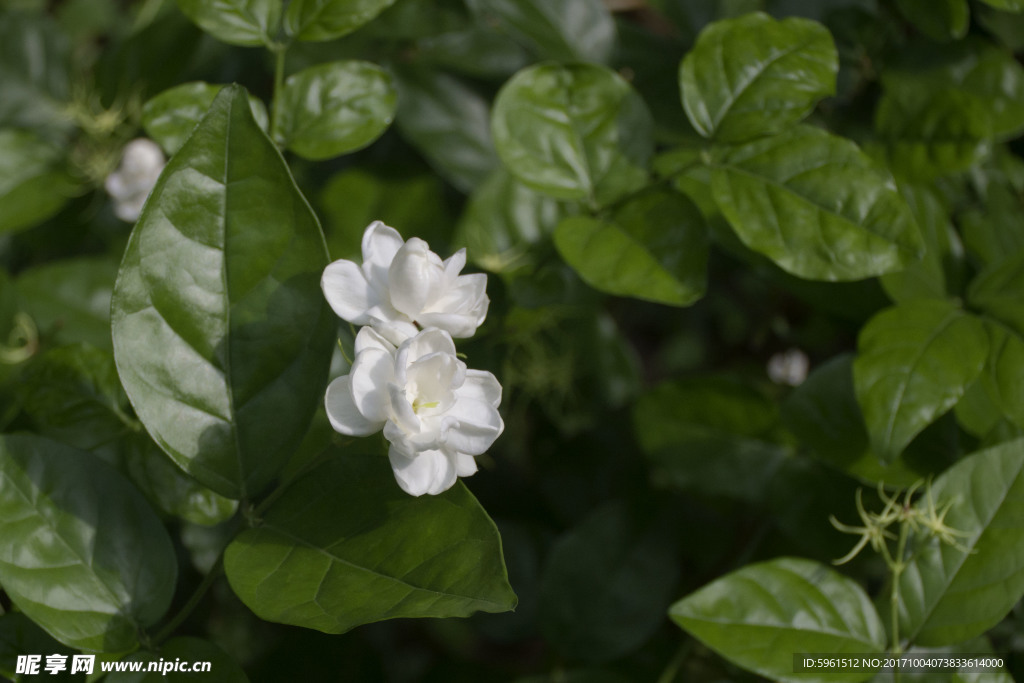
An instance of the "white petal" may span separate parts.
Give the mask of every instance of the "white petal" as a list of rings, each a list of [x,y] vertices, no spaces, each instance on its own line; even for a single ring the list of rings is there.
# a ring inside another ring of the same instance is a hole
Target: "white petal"
[[[432,328],[424,330],[402,345],[399,351],[400,355],[405,348],[406,363],[410,363],[422,357],[432,353],[444,353],[456,355],[456,348],[451,336],[447,331]]]
[[[457,391],[458,397],[472,398],[488,403],[496,408],[500,405],[502,394],[502,387],[494,375],[490,372],[477,370],[467,370],[464,383]]]
[[[415,320],[428,304],[442,292],[444,273],[439,257],[429,250],[427,243],[420,239],[413,237],[397,252],[388,272],[388,279],[390,300],[395,309]]]
[[[459,397],[446,414],[446,419],[453,418],[459,422],[456,426],[446,429],[442,435],[442,440],[448,448],[471,455],[483,454],[494,442],[504,429],[504,424],[496,408],[489,403],[475,399]]]
[[[444,262],[444,270],[448,284],[455,283],[455,280],[461,271],[465,266],[467,258],[466,253],[466,248],[461,248]]]
[[[325,398],[325,405],[327,416],[334,430],[340,433],[352,436],[367,436],[380,431],[383,426],[383,422],[377,422],[366,419],[359,411],[353,399],[351,388],[350,376],[346,375],[337,378],[329,384]]]
[[[418,321],[423,325],[444,330],[453,337],[462,339],[472,337],[480,324],[477,316],[458,313],[443,313],[431,312],[420,314]]]
[[[487,275],[482,274],[460,275],[453,285],[446,290],[441,297],[432,302],[428,310],[420,314],[418,321],[427,326],[435,326],[448,331],[453,337],[464,338],[472,336],[486,318],[489,302],[486,292]]]
[[[394,229],[379,221],[375,221],[366,228],[362,241],[363,271],[369,283],[377,288],[386,287],[388,270],[396,254],[404,243],[400,234]]]
[[[478,471],[478,466],[474,457],[464,453],[456,453],[456,472],[459,477],[466,477],[471,476]]]
[[[405,387],[390,382],[387,387],[390,401],[390,411],[387,417],[407,434],[414,435],[420,433],[421,423],[408,399]]]
[[[396,347],[400,346],[402,343],[418,334],[419,330],[411,321],[399,319],[385,319],[382,317],[374,317],[370,324],[384,338]]]
[[[394,369],[394,361],[392,355],[380,349],[370,348],[358,354],[354,360],[350,373],[353,399],[360,413],[370,421],[385,421],[389,414],[388,408],[389,400],[387,388],[393,377]]]
[[[377,296],[370,287],[365,275],[355,263],[345,260],[338,260],[325,267],[321,282],[321,287],[330,306],[339,317],[356,325],[365,325],[371,322],[367,314],[369,309],[377,304]]]
[[[428,415],[442,413],[454,403],[455,397],[454,390],[464,384],[466,365],[451,353],[431,353],[410,364],[407,373],[407,392],[414,400],[414,408],[418,414]]]
[[[407,433],[393,421],[389,420],[384,424],[383,434],[389,443],[403,452],[412,454],[428,450],[441,448],[439,431],[433,430],[427,432]]]
[[[396,351],[396,346],[389,341],[388,338],[380,334],[376,329],[367,326],[360,329],[356,336],[354,344],[354,353],[357,355],[364,350],[370,348],[374,348],[392,354]]]
[[[453,458],[440,450],[425,451],[410,458],[393,447],[389,451],[389,459],[393,468],[396,480],[402,489],[413,496],[419,496],[425,494],[436,495],[450,488],[458,478]]]

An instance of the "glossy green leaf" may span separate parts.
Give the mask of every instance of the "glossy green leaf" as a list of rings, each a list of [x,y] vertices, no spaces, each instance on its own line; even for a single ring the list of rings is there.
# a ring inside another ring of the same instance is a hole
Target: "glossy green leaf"
[[[328,259],[318,222],[296,187],[280,154],[253,119],[245,91],[236,85],[223,89],[194,133],[165,168],[129,241],[112,298],[112,331],[118,371],[137,415],[154,439],[182,469],[216,492],[236,498],[256,493],[275,476],[299,441],[322,397],[334,340],[335,321],[322,296],[318,279]]]
[[[499,168],[471,195],[456,230],[455,243],[466,246],[469,259],[481,267],[492,272],[511,272],[531,263],[530,249],[552,235],[558,222],[569,213],[569,207],[564,203],[527,188],[503,168]]]
[[[417,236],[433,245],[450,241],[452,220],[446,201],[445,186],[442,180],[432,173],[421,171],[414,172],[390,166],[377,168],[362,165],[346,169],[330,177],[318,196],[330,258],[361,261],[361,243],[366,227],[376,219],[392,226],[399,226],[403,234]]]
[[[964,533],[956,539],[962,550],[930,538],[918,548],[900,580],[900,636],[922,645],[937,646],[957,643],[981,634],[1002,620],[1024,594],[1024,560],[1017,551],[1024,542],[1024,442],[1017,440],[968,456],[933,482],[932,501],[939,509],[948,502],[953,502],[944,524]],[[920,509],[927,510],[927,497],[917,503]]]
[[[921,474],[913,470],[901,458],[884,465],[871,450],[862,412],[855,395],[852,368],[853,354],[842,354],[817,367],[783,402],[781,416],[786,425],[815,458],[863,481],[874,483],[882,481],[891,486],[908,487],[921,478]]]
[[[718,206],[741,240],[750,248],[765,255],[789,273],[803,278],[836,281],[861,279],[901,269],[920,256],[923,245],[914,218],[891,178],[850,141],[809,126],[797,126],[782,134],[733,147],[715,148],[712,160],[712,191]]]
[[[896,0],[896,4],[900,12],[924,34],[933,40],[943,42],[963,38],[969,27],[970,12],[967,0]]]
[[[271,45],[275,38],[280,20],[282,3],[278,0],[177,0],[178,7],[195,23],[206,32],[226,43],[246,46]]]
[[[875,123],[877,133],[881,139],[882,153],[895,174],[907,178],[925,180],[966,170],[983,158],[989,152],[994,131],[990,114],[986,105],[979,99],[952,89],[938,90],[926,85],[914,84],[914,86],[905,85],[887,92],[878,105]]]
[[[522,70],[504,85],[497,97],[492,118],[492,128],[497,149],[503,163],[524,185],[558,198],[582,200],[606,204],[643,186],[647,180],[646,165],[652,153],[651,119],[643,101],[620,75],[606,68],[589,64],[542,64]]]
[[[469,0],[468,4],[480,23],[495,26],[525,46],[540,59],[567,62],[608,63],[615,43],[616,26],[609,11],[601,0]]]
[[[631,514],[623,504],[612,503],[596,511],[558,540],[549,553],[540,590],[540,628],[546,639],[562,654],[573,659],[588,661],[608,661],[635,650],[657,630],[664,617],[664,606],[673,598],[678,576],[678,565],[670,536],[658,524],[657,518],[645,520]]]
[[[185,473],[167,458],[159,447],[146,434],[139,434],[123,440],[118,446],[121,469],[144,495],[163,513],[199,525],[214,525],[231,518],[237,509],[237,501],[222,496],[202,485]]]
[[[690,121],[701,135],[723,142],[742,142],[781,131],[805,118],[820,100],[835,93],[838,56],[831,36],[825,26],[799,17],[778,21],[760,12],[709,24],[700,34],[694,47],[681,62],[679,77],[683,106]]]
[[[0,127],[28,128],[45,133],[48,139],[62,134],[70,125],[63,111],[70,94],[68,41],[51,17],[43,13],[32,14],[5,9],[0,11],[0,89],[4,94],[0,101]]]
[[[850,653],[881,654],[885,651],[885,629],[869,598],[860,586],[826,566],[806,559],[781,558],[746,566],[714,581],[672,605],[668,614],[683,629],[733,663],[776,681],[840,680],[832,676],[817,677],[793,673],[793,655],[800,652],[821,653],[837,656]],[[873,673],[845,675],[842,680],[856,681],[869,679]]]
[[[410,497],[398,488],[386,458],[361,455],[347,451],[331,451],[331,458],[293,484],[264,514],[260,525],[241,534],[226,550],[225,566],[231,586],[245,604],[263,619],[310,628],[329,633],[342,633],[359,625],[391,618],[467,616],[476,611],[501,612],[513,609],[517,601],[507,581],[500,539],[492,521],[461,482],[439,496]]]
[[[921,261],[911,263],[903,270],[881,276],[880,282],[887,295],[896,303],[925,298],[944,299],[958,290],[963,256],[963,248],[949,217],[949,212],[938,193],[925,186],[915,185],[900,185],[901,194],[905,197],[919,227],[925,247],[925,253]]]
[[[327,63],[308,68],[288,77],[281,95],[278,124],[273,136],[285,146],[304,158],[314,160],[327,159],[363,148],[378,138],[393,121],[396,105],[396,92],[389,73],[373,63],[352,60]]]
[[[971,305],[981,310],[987,315],[1024,337],[1024,250],[986,268],[972,281],[968,290],[968,299]]]
[[[417,62],[427,64],[473,77],[491,80],[504,80],[530,63],[531,59],[527,49],[501,29],[490,24],[476,22],[470,25],[423,37],[416,42]]]
[[[660,191],[652,191],[633,198],[628,202],[617,207],[613,215],[604,220],[581,216],[568,218],[559,223],[554,235],[555,244],[562,256],[588,284],[603,292],[680,306],[690,305],[702,297],[706,289],[708,244],[705,222],[697,206],[682,194]]]
[[[457,188],[465,192],[471,191],[499,165],[491,139],[490,124],[490,100],[481,95],[464,81],[439,71],[420,69],[401,69],[396,71],[396,84],[399,96],[396,124],[402,135],[420,150],[438,173]]]
[[[206,112],[224,86],[197,81],[180,85],[164,91],[146,102],[142,112],[142,122],[147,134],[161,146],[169,156],[177,152]],[[254,118],[265,131],[268,126],[268,116],[265,105],[258,98],[250,97],[250,104]]]
[[[109,466],[89,454],[40,437],[25,435],[0,436],[0,584],[23,612],[62,643],[85,650],[118,652],[135,647],[140,629],[156,622],[167,609],[174,591],[177,564],[169,536],[142,496]]]
[[[153,662],[157,668],[152,671],[134,672],[112,672],[103,679],[106,683],[165,683],[169,680],[200,683],[207,682],[214,678],[220,683],[247,683],[249,680],[241,666],[223,650],[212,642],[200,638],[190,637],[176,637],[161,645],[157,651],[140,651],[125,658],[125,662],[143,662],[147,669]],[[209,671],[182,671],[171,668],[180,665],[191,666],[200,662],[209,663]]]
[[[76,186],[63,168],[63,151],[26,130],[10,129],[0,129],[0,233],[18,230],[31,227],[54,215],[64,204]]]
[[[948,301],[919,300],[886,309],[870,320],[860,333],[858,341],[858,356],[853,366],[855,388],[875,452],[884,460],[891,460],[924,428],[953,407],[982,372],[987,354],[988,341],[982,322]]]
[[[655,481],[686,491],[728,496],[753,501],[762,499],[766,492],[766,484],[786,454],[784,447],[773,441],[779,415],[774,403],[752,387],[726,378],[708,377],[661,384],[640,398],[633,408],[634,434],[654,468]]]
[[[325,41],[334,39],[350,33],[373,20],[381,12],[393,4],[396,0],[292,0],[285,15],[284,26],[287,34],[301,41]]]

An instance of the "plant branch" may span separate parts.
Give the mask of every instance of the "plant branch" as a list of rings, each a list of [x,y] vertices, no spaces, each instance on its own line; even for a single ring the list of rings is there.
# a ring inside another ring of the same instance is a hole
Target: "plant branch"
[[[190,615],[202,600],[215,581],[224,574],[223,561],[223,553],[221,555],[185,604],[179,611],[152,639],[153,644],[158,645],[171,636]]]

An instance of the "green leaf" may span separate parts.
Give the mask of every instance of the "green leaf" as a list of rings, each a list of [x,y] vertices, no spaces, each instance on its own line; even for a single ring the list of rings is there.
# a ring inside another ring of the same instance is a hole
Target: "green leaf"
[[[989,110],[980,99],[953,89],[939,89],[918,83],[911,86],[907,84],[888,91],[880,101],[876,113],[875,126],[881,141],[881,151],[895,175],[926,181],[939,176],[961,172],[971,167],[989,153],[994,132]]]
[[[302,41],[323,41],[332,40],[352,32],[371,21],[385,9],[394,4],[395,0],[292,0],[288,7],[284,23],[285,30],[289,36]]]
[[[31,14],[6,10],[0,12],[0,89],[3,93],[0,103],[0,127],[27,128],[44,133],[48,139],[60,137],[71,123],[63,113],[70,93],[68,40],[46,13]]]
[[[272,45],[279,26],[282,3],[278,0],[177,0],[178,7],[195,23],[206,32],[218,39],[229,44],[247,46]]]
[[[51,336],[56,343],[84,342],[100,348],[111,348],[110,313],[111,294],[117,274],[117,263],[110,259],[79,256],[73,259],[46,264],[21,272],[15,283],[19,304],[33,319],[44,336]]]
[[[1020,12],[1024,11],[1024,0],[983,0],[981,1],[997,9],[1012,12]]]
[[[496,170],[470,197],[456,229],[455,243],[466,246],[468,259],[485,269],[497,273],[511,272],[532,264],[530,249],[552,235],[558,222],[571,211],[566,204],[530,189],[518,181],[502,167]]]
[[[755,389],[724,377],[706,377],[661,384],[638,400],[633,409],[634,434],[654,468],[654,480],[681,490],[728,496],[755,501],[762,499],[766,491],[765,484],[785,457],[785,449],[773,440],[779,417],[775,404]]]
[[[900,636],[927,647],[954,644],[981,634],[1002,620],[1024,594],[1024,560],[1016,550],[1024,544],[1024,441],[1016,440],[972,455],[957,463],[934,482],[932,496],[934,504],[940,508],[950,501],[954,503],[945,518],[945,524],[964,533],[957,541],[967,552],[930,538],[914,549],[915,554],[900,580]],[[924,497],[916,506],[926,511],[928,502]]]
[[[921,261],[912,263],[903,270],[881,276],[880,282],[887,295],[896,303],[917,299],[942,299],[958,291],[959,279],[963,258],[963,248],[950,220],[949,211],[937,192],[926,186],[905,184],[900,186],[901,193],[907,201],[919,226],[926,251]]]
[[[323,464],[291,485],[264,515],[259,527],[242,532],[229,546],[224,557],[229,582],[242,601],[262,619],[310,628],[329,633],[343,633],[359,625],[391,618],[467,616],[475,611],[500,612],[513,609],[517,601],[507,581],[500,540],[494,524],[461,482],[440,496],[410,497],[398,488],[386,458],[362,455],[334,450]]]
[[[403,136],[419,149],[438,173],[458,189],[465,192],[471,191],[499,165],[491,139],[490,126],[490,100],[481,95],[464,81],[439,71],[412,68],[396,69],[396,82],[399,97],[396,124]]]
[[[139,631],[157,621],[168,608],[175,587],[177,563],[169,537],[145,500],[132,486],[106,464],[87,453],[30,434],[0,436],[0,584],[21,610],[63,644],[86,650],[116,652],[135,647]]]
[[[944,42],[964,38],[969,26],[970,12],[967,0],[896,0],[896,4],[901,14],[918,28],[923,34],[936,41]]]
[[[698,133],[721,142],[741,142],[782,131],[806,117],[820,99],[835,94],[838,54],[827,28],[816,22],[798,17],[777,21],[765,14],[758,12],[712,23],[701,32],[694,47],[680,64],[679,80],[684,110]]]
[[[615,44],[616,26],[609,11],[601,0],[469,0],[468,4],[481,24],[495,26],[525,46],[540,59],[567,62],[607,63]]]
[[[1019,380],[1024,369],[1024,289],[1024,250],[986,268],[972,282],[968,291],[968,301],[983,312],[990,341],[989,357],[983,379],[984,387],[1000,411],[1016,425],[1024,427],[1024,384]]]
[[[899,454],[920,431],[954,406],[981,373],[987,356],[988,340],[980,320],[968,314],[949,301],[919,300],[886,309],[871,319],[859,333],[858,356],[853,365],[855,390],[867,425],[874,451],[886,462]]]
[[[987,189],[986,203],[984,207],[966,212],[959,217],[964,242],[968,250],[979,257],[984,264],[992,264],[1024,251],[1024,206],[1015,190],[1003,184],[991,184]]]
[[[377,168],[361,165],[346,169],[330,177],[319,195],[319,206],[327,235],[327,244],[331,258],[361,261],[361,242],[366,227],[375,220],[382,220],[386,225],[397,226],[405,235],[415,235],[432,244],[450,241],[452,219],[448,209],[443,181],[434,174],[422,171],[410,173],[408,169],[390,166]]]
[[[119,438],[140,427],[131,416],[127,399],[123,394],[111,352],[86,345],[80,344],[51,349],[37,358],[21,377],[23,408],[41,434],[78,448],[95,452],[112,447]]]
[[[800,558],[780,558],[770,561],[749,565],[716,580],[674,604],[669,611],[670,617],[683,629],[733,663],[773,680],[785,681],[838,680],[832,677],[816,677],[793,673],[793,653],[815,652],[838,656],[849,653],[882,654],[885,650],[885,629],[869,598],[859,585],[824,565]],[[842,680],[857,681],[871,678],[872,673],[845,675]]]
[[[702,297],[706,288],[708,247],[706,226],[700,210],[686,196],[664,191],[649,191],[619,206],[611,217],[603,220],[582,216],[566,218],[558,226],[554,235],[555,244],[562,256],[588,284],[604,292],[679,306],[690,305]]]
[[[540,627],[547,641],[568,658],[593,662],[611,660],[633,651],[652,636],[664,619],[664,606],[673,598],[678,577],[678,564],[670,536],[658,525],[658,519],[644,519],[630,513],[622,503],[611,503],[596,511],[558,540],[548,555],[540,592]]]
[[[147,101],[142,110],[142,124],[149,136],[163,147],[168,156],[177,152],[206,112],[224,86],[198,81],[179,85],[164,91]],[[260,99],[249,96],[253,115],[260,127],[266,130],[269,124],[266,108]]]
[[[891,178],[848,140],[809,126],[797,126],[779,135],[736,146],[714,148],[712,162],[712,189],[715,200],[731,226],[748,247],[765,255],[789,273],[807,279],[838,281],[861,279],[901,269],[920,256],[923,245],[914,218]]]
[[[206,486],[227,497],[239,498],[254,494],[272,480],[300,440],[322,398],[334,341],[335,320],[322,296],[318,279],[328,260],[318,221],[296,187],[280,154],[253,119],[245,91],[236,85],[223,89],[196,130],[164,170],[129,241],[112,298],[112,332],[118,372],[137,415],[158,444],[183,469]]]
[[[214,675],[219,683],[247,683],[249,680],[241,666],[230,656],[219,647],[210,641],[193,637],[178,637],[165,642],[156,652],[148,651],[140,651],[129,656],[123,661],[132,662],[143,662],[145,667],[154,666],[154,670],[141,672],[112,672],[103,679],[106,683],[164,683],[168,680],[199,683],[208,682]],[[172,668],[179,665],[192,666],[198,663],[208,663],[211,668],[207,671],[183,671]]]
[[[24,614],[17,612],[10,612],[0,617],[0,674],[15,682],[25,680],[21,674],[16,674],[18,657],[30,653],[65,654],[69,657],[74,653],[71,649],[57,642]]]
[[[852,368],[853,354],[842,354],[817,367],[783,402],[781,416],[786,425],[815,458],[863,481],[874,483],[882,481],[891,486],[908,487],[921,478],[921,474],[912,469],[900,458],[885,465],[871,450],[863,416],[855,395]]]
[[[237,501],[222,496],[200,484],[170,461],[150,438],[143,434],[122,441],[119,445],[121,469],[150,501],[163,513],[196,524],[209,526],[225,521],[233,516],[237,508]]]
[[[363,148],[378,138],[393,121],[396,105],[396,92],[390,75],[376,64],[352,60],[317,65],[289,76],[281,94],[280,115],[274,137],[286,147],[306,159],[317,160],[327,159]]]
[[[619,75],[607,68],[589,64],[541,64],[522,70],[504,85],[496,98],[492,126],[496,147],[504,165],[528,187],[561,199],[586,200],[604,205],[641,187],[647,182],[646,165],[653,151],[651,136],[652,123],[644,102]]]
[[[63,168],[64,159],[62,150],[38,137],[30,131],[13,129],[0,129],[0,233],[19,230],[33,226],[54,215],[64,204],[76,186]]]

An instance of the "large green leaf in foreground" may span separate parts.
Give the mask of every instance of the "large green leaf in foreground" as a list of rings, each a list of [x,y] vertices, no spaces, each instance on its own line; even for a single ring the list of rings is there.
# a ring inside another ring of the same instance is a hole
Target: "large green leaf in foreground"
[[[267,485],[298,444],[322,396],[334,337],[334,319],[320,292],[319,277],[328,259],[318,222],[294,183],[280,154],[253,119],[245,90],[234,85],[223,89],[196,130],[165,168],[129,241],[113,295],[112,328],[117,369],[137,415],[160,446],[184,469],[205,485],[227,497],[241,498]]]
[[[888,174],[872,162],[854,143],[813,127],[801,125],[775,136],[739,145],[714,148],[712,162],[712,189],[715,201],[735,232],[748,247],[765,255],[787,271],[802,278],[833,281],[856,280],[898,270],[918,257],[923,245],[913,215]]]
[[[264,620],[313,628],[328,633],[342,633],[360,625],[389,618],[467,616],[475,611],[502,612],[515,608],[516,598],[508,583],[498,532],[492,521],[461,482],[439,496],[410,497],[398,488],[386,458],[352,454],[350,450],[329,452],[332,458],[295,482],[267,511],[258,527],[243,532],[226,550],[225,566],[231,586],[245,604]]]
[[[171,541],[161,523],[142,496],[114,470],[94,456],[44,438],[25,435],[0,436],[0,579],[5,591],[25,614],[63,643],[84,650],[121,652],[136,646],[139,630],[159,620],[167,609],[174,591],[177,565]]]
[[[704,136],[724,142],[740,142],[780,131],[804,118],[820,99],[835,93],[838,55],[830,33],[822,24],[805,19],[793,17],[779,22],[758,11],[733,19],[714,22],[701,32],[696,44],[681,63],[679,77],[683,106],[694,127]]]
[[[860,586],[829,568],[814,561],[797,558],[780,558],[775,560],[746,566],[707,585],[674,604],[669,611],[671,618],[700,641],[734,663],[774,680],[787,681],[826,680],[822,677],[793,673],[794,653],[828,653],[831,657],[848,653],[881,654],[885,649],[885,629],[869,598]],[[840,677],[830,674],[828,680],[856,681],[871,678],[871,672]]]
[[[1024,594],[1024,440],[1016,440],[969,456],[948,470],[934,482],[932,500],[938,510],[951,501],[952,506],[945,518],[945,523],[963,534],[958,540],[960,549],[930,539],[911,562],[901,579],[900,635],[921,645],[936,646],[958,643],[983,633],[1003,619]],[[918,508],[927,508],[927,497],[918,502]]]

